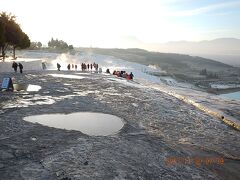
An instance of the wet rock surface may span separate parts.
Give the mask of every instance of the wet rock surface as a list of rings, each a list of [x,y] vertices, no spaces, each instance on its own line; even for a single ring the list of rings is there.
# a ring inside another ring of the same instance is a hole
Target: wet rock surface
[[[238,179],[240,175],[240,133],[214,118],[200,111],[194,107],[160,91],[147,88],[133,82],[119,83],[123,80],[110,76],[91,73],[81,73],[81,78],[72,79],[61,77],[54,77],[48,74],[57,74],[77,75],[75,71],[67,72],[46,71],[42,72],[29,72],[22,75],[11,73],[0,74],[0,80],[4,77],[13,77],[14,82],[38,85],[42,87],[38,92],[0,92],[0,169],[1,179]],[[115,115],[123,119],[125,124],[118,134],[107,136],[89,136],[79,131],[63,130],[23,121],[23,117],[34,115],[61,113],[69,114],[77,112],[97,112]],[[209,163],[204,160],[208,157],[224,159],[224,162],[216,161]],[[201,160],[200,164],[195,162],[197,158]],[[168,161],[172,158],[178,161]],[[182,160],[189,159],[187,163]]]

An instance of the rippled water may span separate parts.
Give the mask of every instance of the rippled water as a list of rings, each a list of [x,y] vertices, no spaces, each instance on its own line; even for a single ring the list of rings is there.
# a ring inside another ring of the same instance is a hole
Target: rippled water
[[[30,122],[34,123],[38,123],[51,127],[70,130],[75,130],[80,131],[85,134],[97,136],[104,136],[114,134],[118,132],[123,126],[124,124],[122,120],[118,117],[113,115],[100,113],[86,112],[78,112],[80,113],[64,114],[48,114],[32,116],[25,117],[24,120]]]

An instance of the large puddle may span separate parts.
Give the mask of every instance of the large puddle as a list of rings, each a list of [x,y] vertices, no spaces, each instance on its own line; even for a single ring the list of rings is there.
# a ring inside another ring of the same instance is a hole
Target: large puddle
[[[73,130],[81,131],[82,133],[95,136],[104,136],[114,134],[118,132],[123,126],[124,124],[121,118],[118,117],[113,115],[100,113],[86,112],[79,112],[81,113],[63,114],[49,114],[43,115],[29,116],[24,118],[24,120],[30,122],[35,123],[39,123],[46,126],[58,128],[62,129]]]
[[[28,84],[13,84],[14,90],[17,91],[26,91],[30,92],[35,91],[39,91],[41,88],[41,86]]]
[[[71,79],[82,79],[86,77],[76,75],[72,75],[58,74],[48,74],[54,77],[66,78]]]

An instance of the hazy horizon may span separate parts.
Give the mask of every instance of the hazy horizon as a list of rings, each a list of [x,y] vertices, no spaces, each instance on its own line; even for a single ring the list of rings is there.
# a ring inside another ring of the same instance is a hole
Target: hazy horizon
[[[55,0],[49,1],[45,0],[39,1],[24,0],[20,1],[16,0],[1,0],[1,5],[0,10],[17,16],[17,21],[21,26],[23,31],[27,33],[32,41],[40,41],[45,45],[52,37],[63,40],[70,44],[72,44],[76,47],[124,48],[130,48],[134,45],[138,47],[138,43],[153,44],[165,43],[171,41],[196,41],[209,40],[228,37],[240,39],[240,24],[239,20],[240,16],[240,0],[231,0],[227,1],[219,0],[214,0],[210,2],[206,0],[199,1],[189,0],[153,0],[149,1],[145,0],[138,1],[134,0],[129,1],[125,0],[118,0],[114,1],[108,0],[81,0],[77,1],[73,0]]]
[[[78,0],[57,0],[48,1],[46,0],[38,1],[24,0],[20,1],[16,0],[0,0],[1,3],[0,12],[4,12],[11,13],[17,17],[17,21],[25,33],[27,33],[31,41],[39,41],[46,45],[51,38],[60,39],[76,47],[120,48],[139,48],[154,51],[197,55],[221,61],[232,61],[231,64],[239,64],[240,52],[240,16],[240,0],[231,0],[227,1],[221,0],[214,0],[210,2],[206,0],[197,1],[193,0],[153,0],[149,1],[145,0],[138,1],[134,0],[129,1],[125,0],[118,0],[114,1],[110,0]],[[214,42],[214,40],[221,38],[236,38],[239,42],[237,43],[228,41]]]

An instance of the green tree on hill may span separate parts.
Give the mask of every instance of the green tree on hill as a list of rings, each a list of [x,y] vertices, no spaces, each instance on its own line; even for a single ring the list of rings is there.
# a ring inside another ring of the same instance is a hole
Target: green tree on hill
[[[5,52],[7,48],[12,47],[13,49],[13,57],[15,60],[15,52],[16,48],[24,49],[30,46],[30,41],[28,36],[24,33],[20,27],[20,25],[16,23],[16,17],[10,14],[8,14],[4,12],[0,13],[0,39],[1,53],[4,61],[5,57]]]

